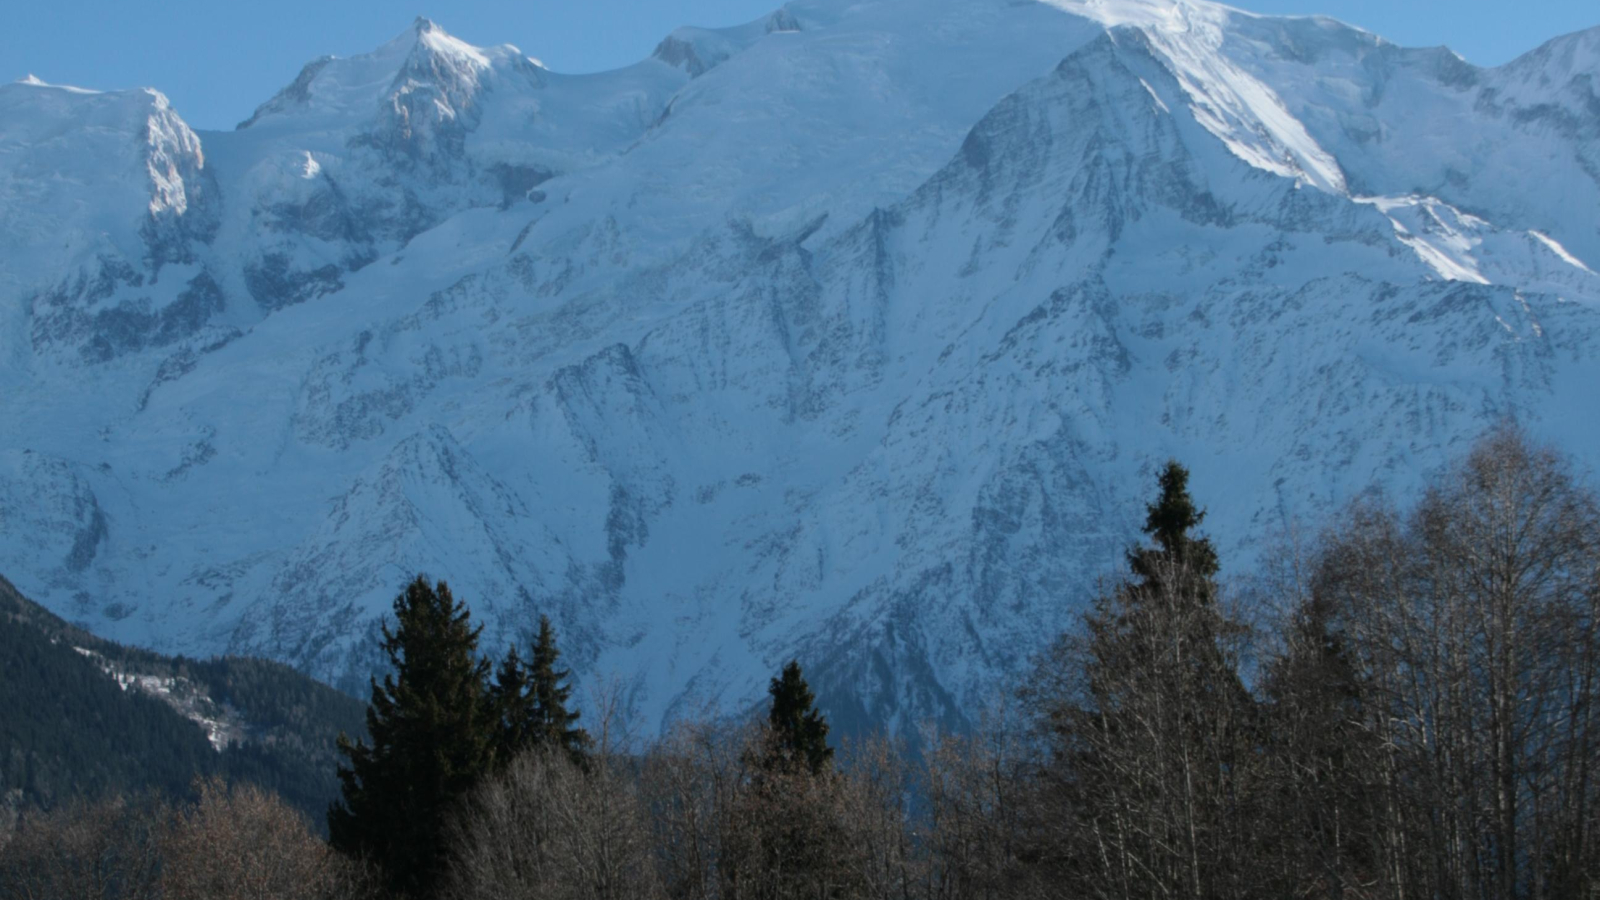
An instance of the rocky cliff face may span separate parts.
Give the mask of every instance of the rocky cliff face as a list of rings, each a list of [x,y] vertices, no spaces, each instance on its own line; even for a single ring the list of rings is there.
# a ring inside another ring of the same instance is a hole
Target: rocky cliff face
[[[0,107],[26,126],[0,134],[5,270],[0,287],[0,509],[0,569],[57,612],[108,635],[173,651],[265,653],[349,686],[365,678],[374,624],[407,574],[424,569],[471,599],[494,647],[551,614],[580,673],[622,683],[645,724],[756,701],[771,670],[799,655],[838,718],[903,726],[928,717],[957,726],[1074,611],[1132,538],[1154,470],[1171,455],[1186,461],[1225,557],[1238,572],[1274,531],[1318,516],[1373,484],[1404,494],[1497,417],[1510,415],[1581,456],[1600,446],[1590,412],[1600,346],[1600,116],[1594,31],[1558,40],[1502,69],[1478,70],[1446,51],[1405,50],[1332,20],[1262,18],[1199,2],[803,1],[737,30],[681,29],[637,67],[586,77],[549,72],[513,48],[471,48],[424,20],[370,56],[316,61],[234,133],[193,133],[154,93],[94,94],[28,83],[0,87]]]

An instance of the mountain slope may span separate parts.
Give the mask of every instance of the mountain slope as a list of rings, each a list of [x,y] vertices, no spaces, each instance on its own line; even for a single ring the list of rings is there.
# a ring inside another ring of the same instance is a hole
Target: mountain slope
[[[541,611],[556,619],[566,652],[592,685],[618,678],[648,729],[685,714],[755,703],[771,671],[798,654],[837,718],[904,726],[929,717],[957,726],[1067,618],[1132,538],[1155,468],[1174,454],[1189,465],[1225,559],[1239,572],[1272,530],[1319,515],[1373,484],[1404,494],[1496,417],[1511,415],[1574,452],[1592,452],[1599,251],[1593,33],[1561,39],[1499,70],[1474,69],[1446,51],[1405,50],[1331,19],[1271,19],[1190,1],[803,0],[739,29],[681,29],[633,68],[583,77],[550,73],[514,48],[471,48],[424,20],[368,57],[317,61],[234,133],[200,133],[202,194],[221,203],[181,233],[182,262],[160,237],[111,257],[68,253],[10,289],[0,413],[22,426],[0,444],[0,561],[53,610],[98,632],[180,653],[261,653],[357,690],[374,664],[370,638],[395,589],[417,569],[448,580],[486,625],[486,648],[523,638]],[[52,87],[6,86],[18,115],[68,124]],[[120,158],[109,151],[62,164],[96,171]]]
[[[268,786],[318,822],[337,792],[335,742],[338,732],[363,733],[360,704],[276,663],[231,657],[206,661],[173,659],[107,642],[71,626],[20,595],[11,584],[0,577],[0,725],[0,796],[13,794],[25,805],[51,806],[112,793],[131,795],[148,790],[185,796],[196,777],[218,775]]]

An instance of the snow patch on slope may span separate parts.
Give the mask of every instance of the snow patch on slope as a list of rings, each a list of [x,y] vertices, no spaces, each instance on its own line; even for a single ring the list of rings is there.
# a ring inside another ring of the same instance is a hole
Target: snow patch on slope
[[[1528,290],[1600,300],[1600,276],[1549,236],[1534,230],[1503,230],[1480,218],[1467,214],[1434,197],[1415,196],[1355,198],[1357,202],[1374,206],[1388,216],[1400,241],[1407,245],[1443,279],[1488,284],[1513,284]]]
[[[124,691],[134,690],[160,701],[201,728],[214,750],[219,753],[235,743],[244,743],[248,736],[248,726],[241,712],[229,704],[215,701],[190,679],[180,676],[151,675],[126,671],[97,652],[83,647],[73,646],[73,650],[92,661]]]
[[[1533,229],[1527,233],[1537,240],[1558,257],[1563,262],[1590,274],[1594,274],[1593,270],[1580,260],[1575,257],[1556,241],[1548,235]]]

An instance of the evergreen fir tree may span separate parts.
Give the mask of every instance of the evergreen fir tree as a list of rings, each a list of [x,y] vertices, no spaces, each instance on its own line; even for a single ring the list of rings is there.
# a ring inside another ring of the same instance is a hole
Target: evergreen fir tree
[[[1184,646],[1183,663],[1189,674],[1186,679],[1203,691],[1226,697],[1229,703],[1241,703],[1248,693],[1223,650],[1223,641],[1241,625],[1227,619],[1217,608],[1218,556],[1210,540],[1195,533],[1206,512],[1196,506],[1188,490],[1189,471],[1174,459],[1167,462],[1158,477],[1159,492],[1156,501],[1146,505],[1147,517],[1142,531],[1151,538],[1151,544],[1133,546],[1125,554],[1133,578],[1116,590],[1108,603],[1097,604],[1098,627],[1091,616],[1091,630],[1103,635],[1130,630],[1172,629],[1171,638]],[[1165,643],[1145,633],[1129,643],[1135,655],[1126,663],[1139,668],[1150,668],[1152,660],[1139,658],[1143,652],[1164,652]]]
[[[1168,572],[1181,571],[1193,582],[1188,586],[1200,602],[1209,602],[1215,598],[1214,578],[1219,570],[1218,557],[1209,539],[1192,534],[1204,520],[1205,512],[1196,507],[1188,491],[1189,471],[1175,460],[1168,460],[1158,478],[1160,492],[1156,502],[1147,505],[1147,519],[1142,531],[1153,539],[1155,546],[1136,546],[1128,551],[1128,564],[1142,586],[1151,587]]]
[[[419,575],[394,601],[395,627],[384,624],[382,647],[394,671],[380,684],[373,679],[367,718],[371,746],[341,737],[340,748],[350,762],[338,770],[343,796],[329,810],[330,841],[340,852],[377,863],[390,887],[401,894],[426,895],[442,871],[443,826],[448,808],[484,774],[492,758],[493,709],[485,690],[488,663],[476,657],[479,628],[471,627],[468,610],[454,599],[444,581],[432,586]]]
[[[494,753],[497,766],[506,766],[522,750],[534,744],[538,737],[527,667],[513,644],[498,667],[490,692],[498,723],[494,738]]]
[[[530,660],[524,661],[513,645],[498,667],[489,693],[499,722],[494,741],[497,764],[504,765],[526,750],[536,747],[561,747],[577,762],[581,762],[590,742],[587,733],[574,725],[581,714],[566,707],[570,697],[569,671],[557,669],[560,652],[556,645],[554,630],[548,618],[542,615]]]
[[[769,717],[772,744],[766,761],[768,769],[787,765],[802,766],[813,774],[821,774],[831,766],[833,749],[827,745],[828,724],[814,705],[814,696],[803,676],[798,662],[792,660],[783,669],[780,676],[771,680],[769,691],[772,701]]]
[[[1080,634],[1062,640],[1036,682],[1068,685],[1062,694],[1045,697],[1043,709],[1056,739],[1051,782],[1080,833],[1098,835],[1103,851],[1071,859],[1064,871],[1085,879],[1080,889],[1114,883],[1124,896],[1240,896],[1250,869],[1241,824],[1250,817],[1248,781],[1255,704],[1243,685],[1231,639],[1242,634],[1243,625],[1226,617],[1217,600],[1217,556],[1209,541],[1193,533],[1205,516],[1188,494],[1186,469],[1170,461],[1159,475],[1160,495],[1147,508],[1145,531],[1153,541],[1126,553],[1132,578],[1097,597]]]
[[[567,708],[571,691],[569,671],[557,669],[560,652],[556,645],[554,629],[548,617],[541,615],[539,625],[527,673],[534,740],[537,745],[565,750],[576,762],[581,762],[590,742],[587,731],[574,726],[581,713]]]

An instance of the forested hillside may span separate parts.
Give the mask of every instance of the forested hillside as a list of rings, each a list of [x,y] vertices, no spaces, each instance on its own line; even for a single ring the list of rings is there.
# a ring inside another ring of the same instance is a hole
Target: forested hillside
[[[70,625],[21,595],[8,581],[0,577],[0,791],[11,805],[56,807],[74,800],[151,791],[170,796],[187,794],[197,776],[220,776],[267,786],[318,821],[337,789],[333,773],[338,733],[361,734],[361,704],[282,665],[256,659],[227,657],[203,661],[168,657],[104,641]]]

